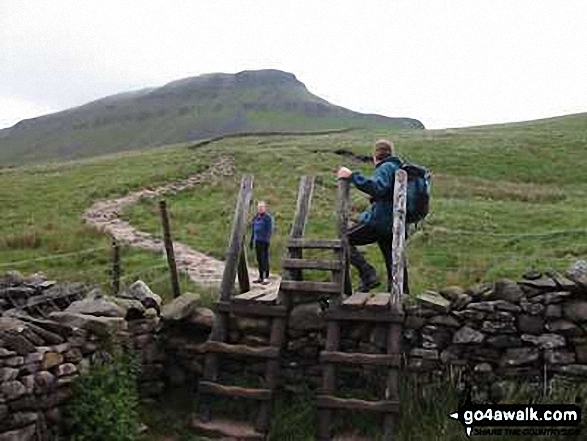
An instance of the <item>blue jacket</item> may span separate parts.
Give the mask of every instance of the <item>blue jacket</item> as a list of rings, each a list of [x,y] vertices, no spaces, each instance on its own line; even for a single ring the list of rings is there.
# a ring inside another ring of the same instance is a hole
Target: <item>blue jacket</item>
[[[273,220],[270,214],[268,213],[261,215],[257,213],[252,221],[252,233],[251,242],[264,242],[269,243],[273,230]]]
[[[394,157],[390,157],[385,159],[376,166],[375,172],[373,177],[365,177],[361,172],[354,172],[351,176],[351,180],[356,187],[363,192],[371,196],[372,203],[370,209],[360,214],[359,222],[363,224],[375,227],[378,233],[386,236],[391,235],[393,222],[393,195],[395,176],[395,172],[400,169],[401,163],[399,159]]]

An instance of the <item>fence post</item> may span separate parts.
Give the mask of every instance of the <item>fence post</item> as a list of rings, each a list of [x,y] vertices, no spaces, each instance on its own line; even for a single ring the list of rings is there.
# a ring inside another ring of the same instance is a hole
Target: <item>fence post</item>
[[[164,235],[164,242],[170,273],[173,296],[176,298],[181,295],[177,270],[172,240],[171,237],[169,219],[165,200],[161,200],[159,203]]]
[[[112,286],[112,292],[115,296],[119,293],[120,287],[120,250],[118,242],[115,237],[112,237],[112,272],[111,274],[112,278],[111,282]]]

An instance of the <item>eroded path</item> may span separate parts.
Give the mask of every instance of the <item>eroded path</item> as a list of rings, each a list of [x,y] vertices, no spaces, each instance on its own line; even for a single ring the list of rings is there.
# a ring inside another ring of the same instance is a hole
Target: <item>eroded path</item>
[[[223,177],[234,175],[235,171],[234,157],[228,156],[220,156],[214,160],[206,170],[180,181],[164,185],[153,190],[143,189],[132,192],[120,198],[95,202],[83,215],[83,221],[104,233],[112,236],[122,243],[126,243],[137,248],[158,253],[165,253],[163,241],[154,237],[150,234],[139,230],[120,218],[120,214],[130,206],[145,198],[152,198],[175,194],[180,191],[191,189],[204,182],[212,182]],[[179,242],[175,242],[174,247],[177,266],[178,270],[186,273],[194,283],[205,286],[218,286],[222,278],[224,263]],[[256,278],[256,273],[250,269],[250,278]],[[269,289],[271,284],[265,288]]]

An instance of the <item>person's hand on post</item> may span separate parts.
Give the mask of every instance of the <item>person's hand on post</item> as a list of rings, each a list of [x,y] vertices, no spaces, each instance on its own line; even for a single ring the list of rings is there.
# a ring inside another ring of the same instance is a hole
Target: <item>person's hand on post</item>
[[[347,179],[351,177],[352,173],[353,172],[349,169],[345,167],[342,167],[338,170],[337,174],[337,178],[340,179]]]

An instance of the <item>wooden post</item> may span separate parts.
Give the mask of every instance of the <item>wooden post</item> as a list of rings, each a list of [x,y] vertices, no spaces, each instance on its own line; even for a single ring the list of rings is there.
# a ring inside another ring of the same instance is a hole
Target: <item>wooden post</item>
[[[170,272],[172,291],[175,298],[179,297],[181,295],[177,270],[172,240],[171,237],[169,219],[165,200],[161,200],[159,204],[162,221],[164,236],[164,241],[167,258]]]
[[[304,235],[312,200],[315,178],[311,176],[303,176],[300,181],[297,199],[296,210],[290,234],[290,238],[302,238]],[[303,274],[301,269],[288,270],[286,279],[297,280],[301,280]],[[297,248],[288,250],[288,258],[302,258],[302,248]]]
[[[119,245],[116,238],[112,237],[112,294],[116,296],[119,292],[120,288],[120,250]]]
[[[250,283],[249,279],[247,262],[246,253],[246,247],[243,246],[239,259],[237,276],[239,281],[240,293],[244,293],[250,291]]]
[[[342,246],[341,248],[343,267],[341,275],[342,279],[341,287],[342,285],[341,299],[343,294],[352,295],[352,289],[350,275],[350,247],[348,239],[348,231],[350,204],[350,179],[339,179],[338,186],[338,205],[337,209],[338,233]]]
[[[243,249],[245,230],[247,221],[246,216],[252,199],[253,183],[253,176],[248,175],[242,177],[238,199],[235,211],[231,234],[226,252],[225,267],[219,293],[221,301],[229,301],[234,291],[234,285],[237,274],[238,263]]]
[[[403,296],[405,259],[406,213],[407,181],[407,172],[400,170],[395,173],[394,196],[394,205],[392,249],[392,260],[393,264],[392,271],[392,280],[391,307],[399,308],[398,312],[402,312],[402,306],[401,304]]]
[[[390,303],[390,307],[392,314],[400,316],[403,314],[403,296],[405,260],[406,203],[407,189],[407,173],[400,169],[395,175],[394,194],[394,216],[392,250],[393,255],[392,280],[392,289]],[[389,325],[387,340],[387,353],[400,355],[401,323],[394,322]],[[390,367],[386,384],[385,400],[399,401],[399,369]],[[385,414],[384,419],[384,429],[383,440],[392,441],[398,423],[396,414]]]

